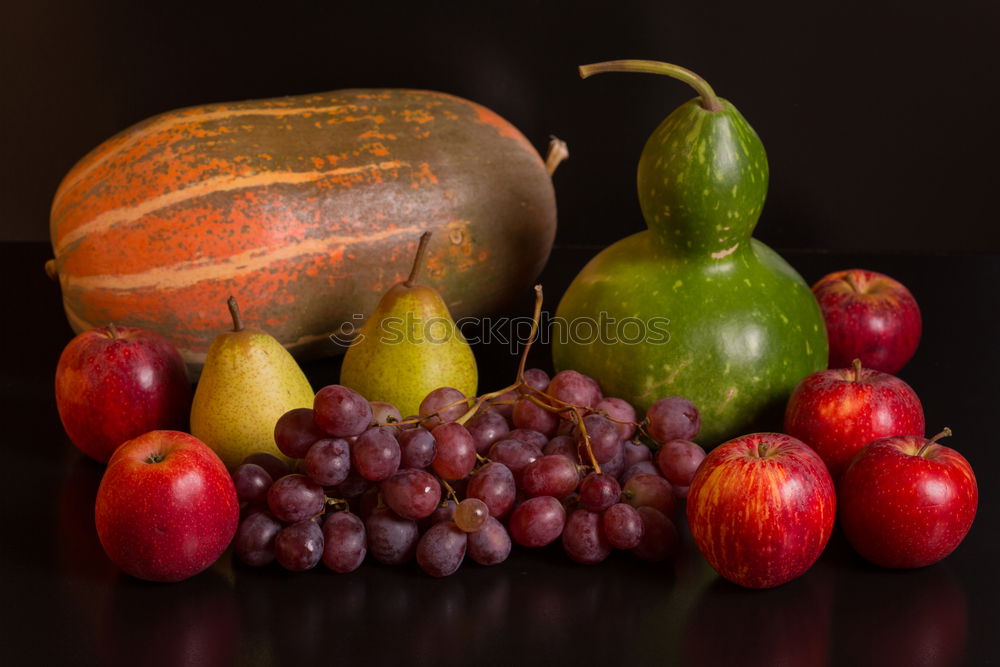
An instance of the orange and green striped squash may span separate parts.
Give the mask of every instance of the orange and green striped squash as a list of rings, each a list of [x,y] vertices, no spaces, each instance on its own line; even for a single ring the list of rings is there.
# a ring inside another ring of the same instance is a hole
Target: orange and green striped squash
[[[343,350],[328,338],[346,322],[357,326],[386,290],[406,276],[422,231],[434,230],[421,280],[441,290],[455,318],[492,312],[529,287],[547,259],[556,230],[555,196],[549,174],[537,151],[513,125],[480,104],[439,92],[400,89],[354,90],[187,108],[161,114],[128,128],[91,151],[65,176],[52,202],[50,230],[55,257],[46,268],[60,283],[66,316],[76,332],[113,322],[155,330],[173,341],[196,370],[216,333],[229,327],[226,298],[235,294],[249,323],[267,330],[300,358],[333,355]]]

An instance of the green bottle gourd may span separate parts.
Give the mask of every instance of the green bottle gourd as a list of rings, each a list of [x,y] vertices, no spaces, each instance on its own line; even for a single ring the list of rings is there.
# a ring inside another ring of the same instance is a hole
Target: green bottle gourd
[[[780,428],[782,411],[790,393],[803,377],[827,366],[828,343],[821,313],[809,286],[777,253],[751,236],[762,209],[768,184],[768,166],[764,148],[756,133],[732,104],[716,96],[707,82],[685,68],[652,61],[622,60],[580,67],[581,76],[610,71],[646,72],[669,75],[691,84],[700,95],[672,112],[648,138],[639,161],[637,181],[639,200],[648,229],[617,242],[594,257],[576,277],[558,305],[557,320],[567,333],[553,336],[553,359],[557,370],[572,368],[598,379],[606,395],[622,397],[643,410],[662,396],[681,395],[695,402],[701,413],[700,444],[711,446],[750,430]],[[582,318],[602,323],[592,329],[611,333],[586,339],[572,336],[589,328],[572,324]],[[636,342],[637,326],[644,328],[644,340]]]

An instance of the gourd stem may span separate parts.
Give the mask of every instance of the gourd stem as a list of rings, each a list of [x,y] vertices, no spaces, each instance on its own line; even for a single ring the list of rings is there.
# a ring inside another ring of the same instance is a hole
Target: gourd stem
[[[626,72],[649,73],[669,76],[684,82],[693,87],[701,98],[701,106],[707,111],[715,113],[723,110],[721,102],[708,82],[695,73],[685,68],[673,64],[656,61],[625,59],[590,64],[579,66],[579,72],[583,79],[595,74],[610,72]]]
[[[243,325],[239,308],[236,298],[234,296],[230,296],[227,301],[227,305],[233,322],[233,331],[238,332],[242,331],[244,327]]]
[[[418,276],[422,263],[423,256],[426,250],[427,245],[432,233],[431,231],[426,231],[421,235],[409,276],[404,282],[404,286],[408,288],[412,287]]]

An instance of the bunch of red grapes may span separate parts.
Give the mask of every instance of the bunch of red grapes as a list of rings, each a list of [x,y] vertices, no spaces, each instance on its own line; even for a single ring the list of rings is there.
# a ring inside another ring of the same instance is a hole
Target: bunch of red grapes
[[[706,452],[693,441],[701,424],[697,408],[684,397],[665,397],[654,403],[639,423],[634,407],[620,398],[605,398],[595,380],[570,369],[551,378],[541,369],[528,369],[511,389],[471,399],[446,386],[430,392],[420,405],[419,415],[403,418],[393,405],[368,401],[346,386],[330,385],[317,392],[313,407],[289,411],[276,422],[275,439],[280,451],[295,461],[294,468],[268,453],[253,454],[231,473],[243,508],[235,543],[236,556],[250,566],[264,566],[275,560],[289,571],[309,570],[321,561],[334,572],[352,572],[369,556],[385,564],[402,564],[415,559],[424,572],[439,577],[453,574],[467,556],[483,566],[505,561],[513,544],[538,548],[559,540],[571,559],[587,565],[605,560],[616,547],[647,561],[664,561],[675,553],[680,539],[672,517]]]

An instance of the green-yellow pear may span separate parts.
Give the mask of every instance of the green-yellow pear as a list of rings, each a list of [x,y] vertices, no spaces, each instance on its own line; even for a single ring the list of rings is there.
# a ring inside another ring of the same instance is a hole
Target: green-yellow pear
[[[192,434],[210,446],[230,469],[239,465],[247,455],[257,452],[267,452],[286,459],[279,451],[274,439],[275,422],[287,411],[297,408],[313,407],[314,394],[311,385],[290,353],[273,337],[258,328],[244,328],[235,298],[229,297],[228,304],[233,320],[233,330],[220,333],[213,341],[207,354],[193,400],[190,423]]]
[[[345,354],[341,370],[340,383],[353,389],[371,401],[384,401],[397,407],[403,415],[417,414],[420,403],[429,392],[443,386],[453,387],[467,396],[475,396],[478,380],[476,361],[473,352],[456,325],[444,301],[436,290],[415,283],[431,232],[425,232],[421,237],[410,275],[406,280],[390,288],[382,297]]]

